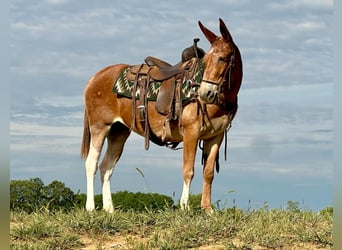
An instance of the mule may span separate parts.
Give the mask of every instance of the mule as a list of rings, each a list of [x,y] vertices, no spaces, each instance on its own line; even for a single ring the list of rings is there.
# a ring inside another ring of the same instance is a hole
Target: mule
[[[208,29],[199,21],[199,26],[204,35],[211,45],[209,51],[205,53],[203,60],[204,64],[204,71],[197,91],[196,101],[188,103],[183,107],[181,116],[177,119],[182,123],[182,127],[175,123],[171,123],[171,135],[168,141],[172,143],[178,143],[183,142],[183,187],[180,202],[181,209],[189,209],[189,195],[191,183],[194,176],[194,168],[195,158],[199,142],[203,140],[203,182],[201,204],[202,209],[208,212],[212,212],[211,199],[212,186],[219,150],[225,134],[229,127],[237,111],[237,98],[243,76],[242,63],[240,52],[223,20],[219,18],[220,37]],[[113,84],[123,70],[130,66],[126,64],[116,64],[105,68],[95,74],[88,82],[84,91],[84,127],[81,151],[81,156],[85,161],[87,188],[86,210],[91,211],[95,209],[94,198],[94,180],[98,167],[99,157],[106,138],[107,140],[107,149],[102,161],[99,166],[101,178],[103,201],[103,209],[108,212],[113,212],[114,208],[112,203],[110,183],[114,168],[123,151],[125,142],[132,131],[143,136],[146,130],[139,120],[138,110],[131,110],[139,105],[139,101],[120,96],[112,91]],[[149,129],[156,139],[162,139],[166,116],[156,111],[155,102],[149,100],[147,107]]]

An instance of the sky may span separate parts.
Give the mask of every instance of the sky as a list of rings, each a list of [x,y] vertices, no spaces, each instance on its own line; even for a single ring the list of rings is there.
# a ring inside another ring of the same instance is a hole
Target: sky
[[[278,208],[286,207],[288,200],[300,202],[301,207],[316,210],[332,205],[333,175],[333,85],[332,44],[333,0],[303,0],[276,1],[266,0],[248,0],[176,1],[140,1],[40,0],[12,0],[10,4],[10,179],[26,179],[39,177],[47,184],[54,180],[62,181],[74,191],[85,192],[86,186],[84,163],[80,157],[80,147],[83,128],[83,91],[87,81],[92,75],[106,66],[119,63],[141,64],[146,56],[155,56],[176,65],[180,60],[182,50],[192,44],[193,38],[200,37],[199,46],[207,51],[210,46],[198,27],[198,20],[219,35],[219,17],[224,20],[242,54],[244,76],[239,95],[239,108],[228,135],[228,162],[220,158],[221,168],[220,173],[215,175],[213,186],[213,202],[220,200],[221,204],[257,208],[267,205]],[[132,133],[126,144],[125,149],[112,177],[112,192],[122,190],[163,193],[172,197],[177,201],[180,197],[182,188],[182,152],[169,150],[152,144],[149,150],[145,151],[143,138]],[[196,163],[195,175],[191,189],[192,194],[201,193],[202,169],[199,152]],[[100,193],[100,181],[97,175],[95,186],[96,193]],[[137,170],[144,172],[144,179]]]

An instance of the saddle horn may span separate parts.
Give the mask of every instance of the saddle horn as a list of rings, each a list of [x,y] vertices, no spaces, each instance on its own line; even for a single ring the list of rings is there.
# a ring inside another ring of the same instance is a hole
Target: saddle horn
[[[197,44],[200,40],[199,38],[198,38],[194,38],[193,41],[193,47],[196,58],[199,58],[198,53],[198,52],[197,49],[198,51]]]
[[[201,48],[198,47],[197,44],[200,40],[199,38],[194,38],[193,41],[193,45],[184,49],[182,53],[181,58],[182,62],[185,62],[195,57],[199,59],[203,58],[205,54],[205,51]]]

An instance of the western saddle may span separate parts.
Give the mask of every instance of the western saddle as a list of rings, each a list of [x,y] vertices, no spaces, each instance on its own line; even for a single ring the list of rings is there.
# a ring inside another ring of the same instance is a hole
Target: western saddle
[[[182,113],[184,103],[182,99],[182,88],[184,84],[190,84],[194,87],[199,84],[193,81],[194,72],[199,61],[205,54],[204,50],[197,47],[198,38],[195,37],[193,45],[183,50],[182,55],[181,62],[175,65],[171,65],[164,61],[155,57],[149,56],[145,58],[145,64],[130,66],[126,76],[128,80],[134,83],[132,97],[133,101],[132,120],[132,129],[134,129],[136,125],[136,110],[138,110],[139,120],[145,130],[144,132],[145,140],[145,149],[149,149],[149,140],[150,140],[159,145],[166,145],[174,148],[179,144],[170,141],[171,139],[171,128],[170,124],[171,120],[176,121],[178,120],[179,131],[182,131],[182,126],[180,117]],[[147,91],[150,83],[156,81],[161,83],[155,104],[156,111],[165,116],[163,134],[161,140],[150,131],[149,127],[147,107]],[[140,106],[136,107],[136,101],[138,97],[139,105]]]

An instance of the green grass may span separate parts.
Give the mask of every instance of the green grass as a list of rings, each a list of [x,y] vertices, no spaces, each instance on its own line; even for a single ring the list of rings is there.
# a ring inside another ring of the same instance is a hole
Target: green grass
[[[141,212],[135,212],[131,211],[125,212],[117,210],[112,214],[101,212],[88,213],[82,209],[75,208],[67,213],[61,211],[52,213],[47,211],[39,211],[29,214],[21,212],[11,212],[11,249],[81,249],[87,247],[87,249],[185,249],[212,246],[212,249],[269,249],[296,249],[318,249],[332,249],[332,210],[328,209],[318,212],[283,209],[263,209],[245,211],[237,208],[231,208],[219,211],[209,216],[201,211],[195,210],[186,212],[172,209],[158,212],[149,211]]]

